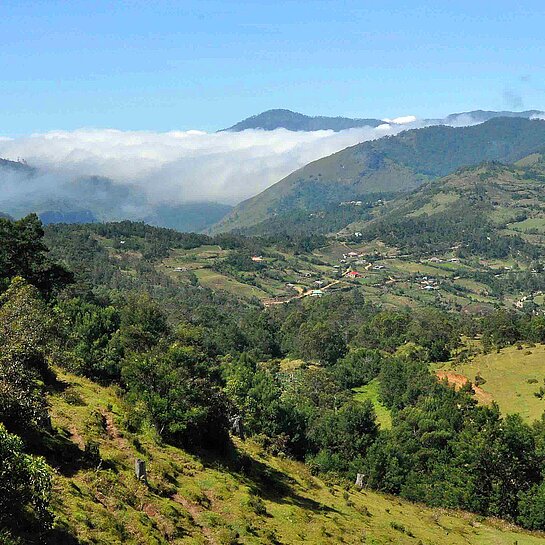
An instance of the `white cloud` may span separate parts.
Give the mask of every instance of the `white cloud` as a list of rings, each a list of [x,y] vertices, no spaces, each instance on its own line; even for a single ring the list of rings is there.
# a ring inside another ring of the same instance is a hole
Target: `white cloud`
[[[390,119],[386,118],[382,120],[386,122],[386,123],[390,123],[398,125],[402,125],[415,123],[417,120],[416,116],[412,115],[407,115],[409,116],[403,116]]]
[[[124,131],[113,129],[80,129],[72,131],[56,131],[15,138],[0,138],[0,157],[14,160],[23,159],[43,172],[33,181],[32,191],[44,197],[49,194],[56,198],[61,198],[69,181],[82,176],[105,176],[122,185],[129,184],[146,196],[147,204],[167,203],[172,204],[195,201],[213,201],[235,204],[260,192],[302,166],[355,144],[427,125],[444,123],[444,120],[419,120],[414,116],[410,115],[387,119],[377,128],[364,127],[335,132],[328,130],[308,132],[293,132],[285,129],[208,133],[196,130],[163,132],[139,131]],[[476,121],[465,113],[449,120],[451,126],[473,125]],[[13,182],[0,179],[0,190],[5,196],[16,190]],[[30,189],[28,184],[18,189]]]
[[[303,165],[357,143],[400,132],[407,126],[386,123],[376,128],[366,127],[337,132],[329,131],[293,132],[283,129],[271,131],[251,130],[236,133],[232,132],[207,133],[200,131],[175,131],[163,133],[144,131],[123,131],[112,129],[82,129],[71,131],[56,131],[9,139],[0,139],[0,157],[15,160],[23,157],[28,163],[63,179],[80,176],[95,175],[106,176],[121,184],[135,184],[146,192],[151,202],[183,202],[201,200],[213,200],[229,203],[236,203],[261,191]]]

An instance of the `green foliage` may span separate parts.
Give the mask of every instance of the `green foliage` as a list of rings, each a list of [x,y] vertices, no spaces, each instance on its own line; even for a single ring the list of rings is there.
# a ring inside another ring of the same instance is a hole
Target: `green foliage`
[[[331,369],[331,372],[337,382],[345,389],[351,389],[355,387],[365,385],[380,373],[383,357],[378,350],[363,348],[358,348],[348,352],[346,356],[338,361]]]
[[[34,213],[17,221],[13,221],[0,217],[0,289],[5,288],[11,277],[21,276],[41,290],[44,294],[48,295],[69,283],[73,276],[63,268],[52,263],[47,256],[47,248],[43,242],[44,233],[41,222]]]
[[[328,471],[335,471],[340,472],[358,468],[353,467],[355,462],[361,463],[368,449],[373,443],[376,438],[378,431],[374,409],[370,400],[363,403],[353,402],[347,403],[337,411],[331,410],[324,412],[313,421],[308,432],[309,439],[314,443],[315,447],[319,452],[318,457],[314,459],[314,464],[319,465],[324,464]]]
[[[48,526],[51,520],[50,513],[48,509],[51,498],[52,489],[51,480],[51,471],[43,459],[25,454],[23,450],[23,444],[20,438],[7,432],[5,426],[0,422],[0,491],[0,525],[8,525],[13,528],[20,524],[25,524],[24,520],[26,516],[25,508],[29,507],[44,527]]]
[[[60,301],[55,310],[64,327],[64,333],[67,340],[67,347],[74,355],[73,361],[65,363],[74,371],[86,376],[101,380],[114,378],[119,375],[119,365],[115,349],[112,345],[112,337],[118,330],[120,326],[119,310],[112,306],[106,307],[75,298],[70,300]]]
[[[48,360],[55,348],[56,340],[54,323],[37,289],[20,278],[14,278],[7,290],[0,298],[0,344],[2,348],[0,354],[0,420],[10,428],[21,429],[31,426],[39,427],[47,423],[47,406],[41,384],[48,372]]]
[[[160,435],[170,442],[188,448],[195,448],[199,447],[225,449],[228,443],[227,426],[228,410],[226,400],[219,387],[217,374],[213,364],[201,350],[199,346],[185,345],[186,339],[155,351],[139,354],[135,353],[127,357],[123,364],[122,379],[129,393],[129,398],[140,399],[146,404],[150,416]]]
[[[339,327],[330,322],[323,321],[315,324],[305,323],[300,326],[297,341],[297,354],[303,357],[315,360],[325,365],[331,365],[337,362],[346,352],[347,348],[345,339]]]

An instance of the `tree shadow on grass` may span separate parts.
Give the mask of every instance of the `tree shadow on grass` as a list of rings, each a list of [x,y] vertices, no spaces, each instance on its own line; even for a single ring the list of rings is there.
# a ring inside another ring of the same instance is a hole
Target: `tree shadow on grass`
[[[275,503],[292,505],[316,513],[339,513],[336,509],[317,501],[300,495],[294,490],[295,480],[289,476],[263,462],[238,451],[232,444],[228,452],[221,456],[208,452],[200,453],[200,460],[204,465],[214,469],[226,472],[236,476],[238,481],[249,487],[251,494]]]
[[[82,450],[75,442],[71,440],[69,431],[65,429],[47,429],[25,434],[24,439],[28,449],[32,454],[36,455],[43,456],[48,464],[65,477],[70,477],[82,470],[94,469],[100,464],[103,469],[113,469],[105,462],[101,461],[99,456],[98,451],[88,450]]]
[[[12,520],[2,524],[2,529],[5,533],[0,536],[0,543],[4,543],[1,538],[7,535],[12,541],[8,540],[7,543],[18,543],[26,545],[79,545],[80,541],[75,536],[70,533],[69,529],[62,527],[56,527],[48,530],[44,530],[37,520],[31,517],[30,514],[28,514],[17,520]]]

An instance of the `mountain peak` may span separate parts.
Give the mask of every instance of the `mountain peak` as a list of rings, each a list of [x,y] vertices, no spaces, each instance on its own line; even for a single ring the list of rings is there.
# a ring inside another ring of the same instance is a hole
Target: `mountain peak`
[[[259,114],[247,118],[224,130],[232,132],[238,132],[249,129],[276,130],[274,129],[282,128],[293,131],[305,131],[328,130],[339,131],[357,127],[367,126],[376,127],[384,122],[379,119],[363,119],[340,117],[314,116],[309,116],[286,109],[271,109]]]

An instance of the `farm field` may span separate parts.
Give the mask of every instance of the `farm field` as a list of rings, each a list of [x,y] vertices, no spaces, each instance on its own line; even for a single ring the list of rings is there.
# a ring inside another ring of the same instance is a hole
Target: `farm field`
[[[267,295],[265,292],[256,287],[236,281],[230,277],[209,269],[199,269],[194,272],[200,283],[205,287],[215,290],[222,290],[248,298],[251,297],[262,297]]]
[[[511,308],[520,303],[521,298],[538,308],[545,306],[545,302],[540,291],[513,291],[498,290],[499,285],[504,286],[503,278],[516,286],[516,278],[528,275],[527,267],[517,265],[513,259],[492,259],[456,258],[453,252],[425,257],[405,255],[378,242],[367,244],[331,237],[325,246],[306,252],[291,250],[280,244],[269,244],[258,239],[248,247],[223,247],[217,244],[205,244],[190,249],[174,245],[163,256],[154,258],[139,249],[145,247],[146,241],[140,237],[129,237],[125,241],[94,235],[94,239],[105,249],[122,276],[136,278],[142,266],[151,267],[175,284],[195,284],[217,291],[224,291],[242,299],[257,298],[266,305],[282,303],[297,298],[298,294],[325,296],[336,290],[358,290],[371,302],[389,308],[412,307],[431,304],[450,310],[482,311],[483,306],[498,304]],[[355,271],[360,275],[352,279],[345,276],[348,271]],[[314,294],[313,289],[323,292]]]

